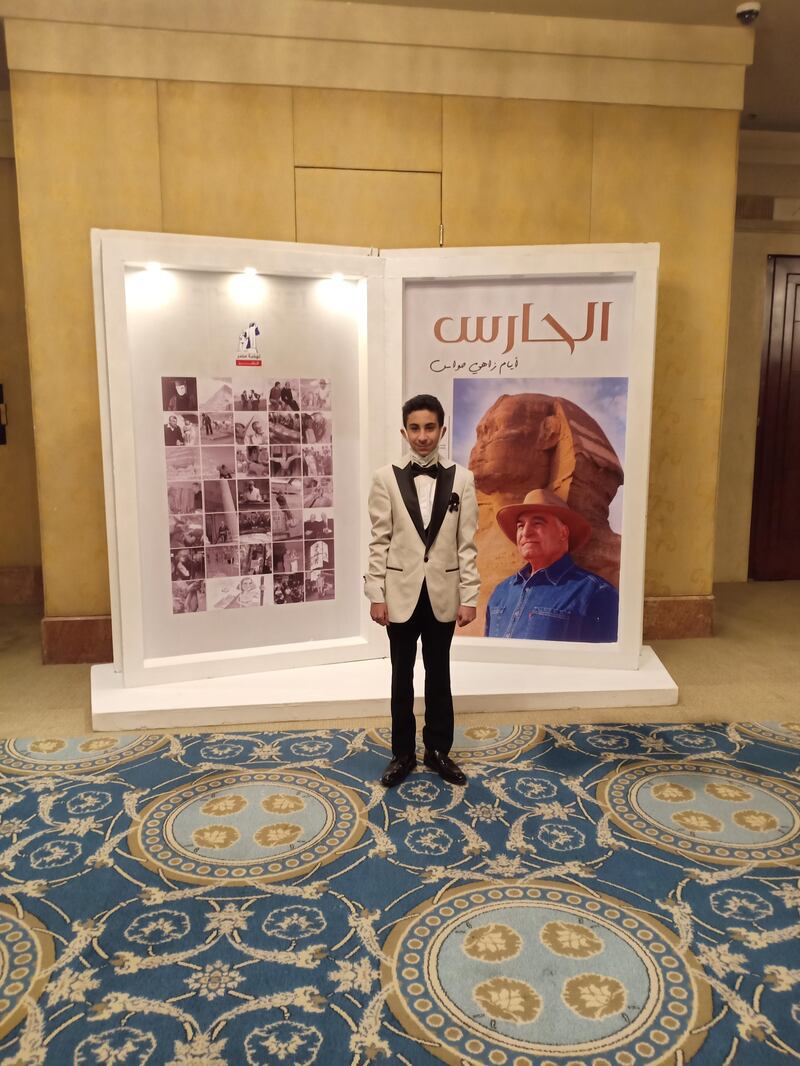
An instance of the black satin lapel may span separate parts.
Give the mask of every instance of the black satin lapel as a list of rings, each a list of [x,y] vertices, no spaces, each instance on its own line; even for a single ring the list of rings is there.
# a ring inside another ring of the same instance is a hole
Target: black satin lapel
[[[426,544],[429,549],[433,544],[447,512],[448,503],[451,495],[456,471],[456,465],[446,468],[440,467],[437,479]]]
[[[393,467],[394,472],[401,495],[411,518],[422,540],[425,541],[425,533],[423,521],[413,477],[409,466],[403,468]]]

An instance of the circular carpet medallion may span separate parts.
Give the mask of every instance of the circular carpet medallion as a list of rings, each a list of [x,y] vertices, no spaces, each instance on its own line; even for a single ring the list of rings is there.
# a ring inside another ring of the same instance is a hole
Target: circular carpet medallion
[[[746,722],[736,723],[736,728],[738,732],[752,737],[758,740],[790,747],[800,747],[800,721],[779,723],[771,722]]]
[[[723,763],[692,763],[659,761],[642,763],[615,770],[599,783],[598,800],[615,822],[631,836],[688,859],[726,865],[738,865],[753,861],[763,866],[800,864],[800,788],[775,778],[738,769]]]
[[[38,998],[48,979],[43,972],[51,966],[54,959],[53,943],[50,934],[38,919],[23,911],[20,917],[12,906],[0,903],[0,1038],[13,1029],[27,1013],[26,1000]]]
[[[699,967],[691,952],[678,950],[676,938],[657,920],[612,897],[561,882],[542,882],[530,887],[459,886],[419,906],[395,927],[383,948],[391,963],[383,965],[383,985],[395,985],[387,1001],[406,1032],[423,1040],[436,1056],[450,1064],[476,1061],[502,1066],[629,1066],[671,1060],[680,1048],[687,1062],[702,1043],[706,1033],[693,1032],[712,1016],[708,984],[695,978]]]
[[[168,737],[156,734],[104,734],[69,738],[13,738],[0,741],[0,770],[12,773],[27,773],[32,771],[77,772],[84,773],[108,769],[154,751],[168,743]]]
[[[366,828],[363,806],[353,791],[308,772],[284,770],[242,771],[215,774],[160,795],[147,805],[128,836],[132,854],[172,878],[199,883],[251,881],[275,881],[299,876],[320,865],[328,864],[358,841]]]
[[[450,754],[456,761],[474,759],[512,757],[529,750],[542,741],[544,731],[537,725],[521,725],[499,724],[462,727],[455,726],[453,744]],[[391,751],[391,727],[380,727],[370,732],[371,738],[387,749]],[[421,737],[418,737],[418,754],[421,753]]]

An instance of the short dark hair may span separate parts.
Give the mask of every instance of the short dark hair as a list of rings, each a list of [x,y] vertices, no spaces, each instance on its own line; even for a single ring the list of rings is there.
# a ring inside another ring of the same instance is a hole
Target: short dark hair
[[[419,394],[407,400],[402,407],[403,426],[407,427],[409,416],[414,412],[420,410],[428,410],[434,412],[437,416],[440,427],[444,425],[445,414],[442,404],[435,396],[428,394]]]

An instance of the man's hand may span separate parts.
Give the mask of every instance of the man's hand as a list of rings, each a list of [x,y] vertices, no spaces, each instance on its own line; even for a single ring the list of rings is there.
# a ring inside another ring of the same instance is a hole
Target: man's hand
[[[388,623],[388,610],[385,603],[372,603],[370,610],[371,619],[378,624],[385,627]]]
[[[457,617],[457,625],[459,629],[471,623],[476,617],[476,607],[467,607],[463,605],[459,607]]]

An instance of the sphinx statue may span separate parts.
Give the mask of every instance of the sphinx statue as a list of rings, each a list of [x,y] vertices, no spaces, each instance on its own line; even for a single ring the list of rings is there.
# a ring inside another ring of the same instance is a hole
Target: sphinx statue
[[[573,556],[577,564],[596,573],[618,588],[619,581],[621,537],[608,526],[609,507],[624,479],[619,458],[599,424],[580,407],[567,399],[536,393],[502,395],[485,413],[476,427],[476,440],[467,463],[474,474],[479,508],[479,522],[476,538],[481,585],[477,619],[459,632],[464,635],[482,635],[486,603],[496,585],[520,567],[520,556],[494,520],[499,508],[521,502],[528,492],[537,488],[550,488],[591,523],[592,535],[588,543]]]

